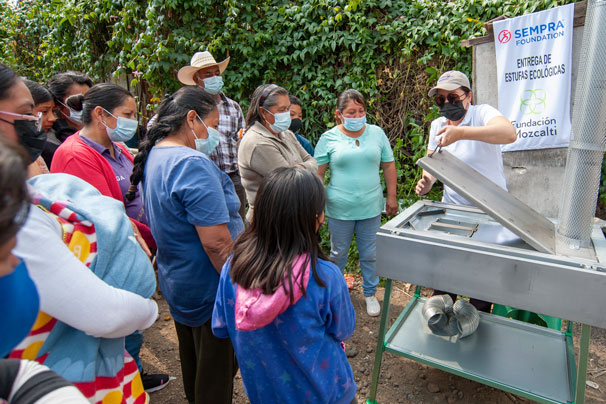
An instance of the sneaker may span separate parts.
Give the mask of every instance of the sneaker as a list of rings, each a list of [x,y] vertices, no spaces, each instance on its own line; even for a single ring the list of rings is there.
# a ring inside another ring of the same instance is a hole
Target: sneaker
[[[162,389],[167,386],[170,379],[168,374],[154,374],[142,373],[141,376],[143,385],[145,392],[151,393]]]
[[[369,296],[365,297],[366,304],[367,310],[367,314],[372,317],[379,316],[380,312],[380,306],[378,301],[376,297],[373,295],[374,296]]]

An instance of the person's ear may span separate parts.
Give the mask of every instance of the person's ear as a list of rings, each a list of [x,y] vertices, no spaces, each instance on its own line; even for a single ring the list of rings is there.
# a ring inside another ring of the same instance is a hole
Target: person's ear
[[[263,120],[263,121],[267,121],[266,117],[265,116],[266,111],[264,107],[260,106],[259,109],[259,114]]]
[[[468,94],[467,95],[468,103],[471,104],[473,98],[473,94],[471,90],[470,90]]]
[[[91,114],[91,116],[94,122],[95,120],[99,126],[100,123],[101,125],[105,122],[106,122],[107,115],[101,106],[96,106],[93,110]]]
[[[339,110],[335,110],[334,116],[337,123],[338,124],[343,124],[343,120],[341,112]]]
[[[187,113],[186,118],[187,124],[190,129],[193,129],[195,122],[195,121],[197,118],[197,113],[195,110],[191,110]]]

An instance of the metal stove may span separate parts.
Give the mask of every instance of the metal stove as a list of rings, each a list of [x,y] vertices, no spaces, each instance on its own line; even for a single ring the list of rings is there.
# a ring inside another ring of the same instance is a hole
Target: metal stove
[[[584,399],[585,378],[590,326],[606,328],[606,265],[606,239],[598,225],[593,228],[590,247],[576,249],[569,256],[557,255],[556,222],[545,218],[447,152],[443,151],[432,156],[421,159],[418,164],[480,208],[427,201],[419,201],[382,226],[377,234],[377,274],[387,279],[379,339],[369,403],[374,403],[382,354],[386,351],[544,403],[582,403]],[[459,340],[432,334],[421,313],[424,300],[418,291],[388,331],[389,305],[393,279],[451,292],[568,320],[568,329],[563,332],[481,312],[479,329],[471,336]],[[572,338],[572,322],[583,323],[578,373]]]

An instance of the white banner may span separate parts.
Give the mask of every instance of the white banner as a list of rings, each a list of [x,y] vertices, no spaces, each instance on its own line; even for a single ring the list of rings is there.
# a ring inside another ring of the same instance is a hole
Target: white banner
[[[501,148],[505,151],[568,147],[571,129],[570,113],[572,55],[572,44],[574,5],[570,4],[544,11],[500,21],[494,23],[498,84],[498,101],[499,111],[512,122],[518,135],[517,141]]]

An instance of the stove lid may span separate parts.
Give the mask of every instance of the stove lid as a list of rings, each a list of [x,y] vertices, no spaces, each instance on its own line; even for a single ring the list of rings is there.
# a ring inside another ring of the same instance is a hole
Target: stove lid
[[[427,156],[418,160],[417,164],[447,185],[525,241],[538,251],[546,253],[555,254],[555,225],[541,214],[531,208],[500,187],[471,167],[445,150],[442,150],[431,157]]]

